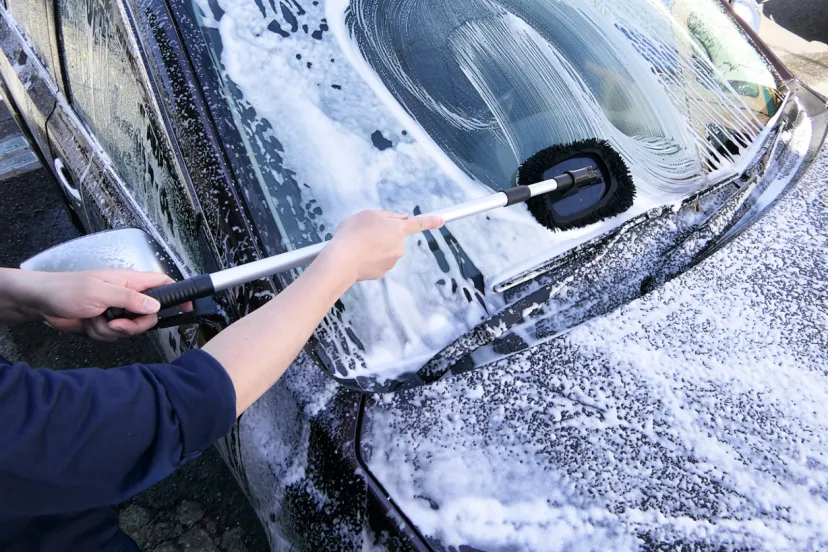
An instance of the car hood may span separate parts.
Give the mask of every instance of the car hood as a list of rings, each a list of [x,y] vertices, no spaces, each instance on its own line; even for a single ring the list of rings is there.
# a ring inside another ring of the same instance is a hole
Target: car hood
[[[470,546],[472,550],[617,550],[666,549],[688,544],[693,549],[803,550],[828,548],[828,371],[828,152],[824,150],[806,176],[769,213],[703,262],[645,296],[529,350],[423,388],[377,397],[366,410],[360,450],[369,470],[420,533],[436,548]]]
[[[637,226],[653,217],[653,210],[676,210],[700,193],[745,173],[752,161],[763,156],[779,122],[777,81],[717,2],[627,0],[607,3],[505,0],[443,2],[438,0],[332,0],[310,3],[239,0],[195,0],[202,13],[202,26],[220,35],[219,62],[242,139],[258,175],[260,189],[244,190],[267,254],[326,240],[341,219],[363,208],[382,208],[405,212],[428,212],[512,186],[515,167],[540,148],[586,138],[607,138],[629,163],[639,191],[634,207],[621,216],[577,230],[557,234],[540,225],[523,205],[464,220],[410,242],[406,258],[381,282],[361,283],[348,292],[315,334],[315,353],[326,370],[341,382],[367,391],[429,380],[487,330],[480,326],[509,328],[503,313],[536,290],[511,284],[554,258],[582,266],[595,249],[574,250],[634,221]],[[715,64],[722,51],[711,38],[720,33],[737,35],[731,43],[745,50],[744,62]],[[715,152],[724,138],[712,138],[713,126],[739,136],[725,146],[739,151],[731,159]],[[743,80],[757,71],[763,75],[753,91]],[[687,32],[692,20],[696,39]],[[634,254],[625,263],[638,264]]]

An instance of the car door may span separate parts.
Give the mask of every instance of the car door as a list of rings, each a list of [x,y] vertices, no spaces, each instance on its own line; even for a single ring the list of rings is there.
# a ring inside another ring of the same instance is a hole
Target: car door
[[[54,154],[55,174],[65,188],[73,190],[73,204],[89,232],[128,227],[145,229],[162,246],[185,277],[215,269],[213,254],[201,223],[201,210],[171,136],[166,128],[129,19],[129,10],[121,3],[109,0],[53,0],[57,24],[54,38],[63,75],[63,94],[58,95],[54,111],[47,123],[49,141]],[[168,360],[174,358],[203,338],[200,327],[188,323],[197,318],[211,325],[220,314],[214,301],[204,299],[196,303],[194,314],[162,319],[162,327],[179,326],[160,330],[157,340]]]
[[[7,0],[6,5],[0,8],[0,49],[3,53],[0,57],[0,72],[3,82],[3,92],[24,133],[43,162],[51,164],[52,158],[46,133],[46,121],[54,109],[60,76],[59,64],[50,39],[53,27],[47,0]]]
[[[204,265],[199,236],[200,210],[187,182],[161,118],[131,27],[125,19],[128,12],[120,2],[108,0],[54,0],[53,5],[57,15],[56,42],[60,55],[60,66],[64,75],[65,97],[60,98],[48,123],[48,131],[59,179],[66,181],[75,191],[90,231],[131,226],[144,228],[169,250],[184,274],[200,272]]]

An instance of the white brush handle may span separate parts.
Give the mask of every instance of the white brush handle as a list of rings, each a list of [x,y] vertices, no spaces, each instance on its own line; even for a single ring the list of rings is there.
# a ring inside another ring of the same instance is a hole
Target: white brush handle
[[[197,299],[210,296],[220,291],[310,264],[323,250],[327,242],[317,244],[210,274],[203,274],[189,279],[143,292],[159,300],[163,309]],[[555,191],[565,192],[575,187],[600,179],[596,169],[592,167],[568,172],[561,176],[528,186],[519,186],[478,199],[423,215],[420,217],[438,217],[447,223],[507,206],[525,202],[531,198]],[[106,316],[111,319],[126,315],[123,311],[110,309]]]
[[[323,242],[317,244],[211,274],[213,285],[216,292],[272,275],[310,264],[328,243]],[[423,215],[420,217],[439,217],[447,223],[525,201],[530,198],[557,190],[560,186],[556,178],[532,185],[518,187]]]

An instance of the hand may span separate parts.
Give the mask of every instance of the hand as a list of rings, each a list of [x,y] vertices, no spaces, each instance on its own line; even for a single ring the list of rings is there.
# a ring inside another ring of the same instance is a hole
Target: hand
[[[313,332],[339,299],[355,281],[381,278],[404,255],[404,240],[407,235],[441,227],[444,221],[434,217],[413,219],[388,212],[367,211],[348,219],[341,224],[335,236],[313,263],[290,285],[263,307],[235,322],[208,342],[202,349],[216,359],[227,371],[235,389],[237,416],[249,407],[279,379],[305,345]]]
[[[94,339],[102,341],[113,341],[119,338],[137,335],[150,329],[157,324],[157,313],[161,306],[156,300],[139,293],[145,290],[174,282],[169,277],[160,273],[119,270],[102,270],[71,273],[34,273],[33,282],[38,286],[34,291],[38,310],[51,325],[61,331],[85,333]],[[102,315],[110,307],[123,308],[133,313],[143,315],[133,319],[117,319],[109,322]],[[181,308],[189,312],[193,308],[189,302]]]
[[[434,230],[443,226],[443,220],[437,217],[421,217],[411,218],[407,216],[386,211],[364,211],[342,222],[330,244],[325,250],[331,249],[329,253],[338,255],[340,267],[353,269],[355,281],[373,280],[380,279],[398,262],[405,252],[404,240],[406,236],[429,230]]]

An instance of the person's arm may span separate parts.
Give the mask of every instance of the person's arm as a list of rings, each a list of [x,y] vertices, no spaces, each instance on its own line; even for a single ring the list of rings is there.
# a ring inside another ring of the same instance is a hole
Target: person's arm
[[[28,297],[24,297],[27,293],[23,285],[24,272],[18,269],[0,268],[0,325],[9,325],[36,320],[40,319],[40,314]]]
[[[394,266],[404,253],[404,239],[407,235],[439,228],[444,223],[438,218],[419,218],[413,219],[385,212],[364,212],[344,222],[337,231],[335,237],[313,264],[292,284],[266,305],[222,331],[202,348],[222,364],[232,380],[236,394],[237,416],[247,409],[277,381],[293,361],[325,315],[344,292],[356,281],[378,279]]]
[[[38,272],[7,268],[0,268],[0,324],[4,325],[32,321],[45,320],[60,331],[85,332],[92,338],[103,341],[112,341],[119,338],[140,334],[155,326],[160,305],[156,300],[142,294],[144,290],[173,282],[168,276],[160,273],[123,270],[108,270],[59,273]],[[109,307],[119,307],[141,315],[134,319],[122,319],[107,321],[102,315]],[[192,310],[192,304],[182,305],[183,310]]]
[[[0,517],[21,517],[67,513],[116,504],[158,482],[228,432],[236,420],[235,395],[231,381],[222,366],[206,353],[192,350],[171,364],[149,365],[138,364],[105,370],[90,368],[61,371],[31,368],[24,364],[0,364]]]
[[[365,212],[345,221],[323,253],[296,281],[265,306],[225,329],[201,350],[188,352],[171,365],[135,365],[107,370],[81,369],[60,372],[32,369],[23,364],[0,366],[0,496],[16,496],[15,501],[0,501],[0,515],[38,515],[74,511],[116,503],[158,481],[227,432],[238,415],[274,384],[289,366],[320,321],[346,289],[356,281],[381,278],[404,255],[404,236],[443,225],[441,219],[413,219],[385,212]],[[12,271],[0,273],[0,311],[7,322],[52,316],[70,322],[94,315],[98,321],[106,308],[115,306],[141,311],[144,296],[135,292],[167,282],[166,277],[123,271],[55,275]],[[116,330],[109,326],[94,331]]]

